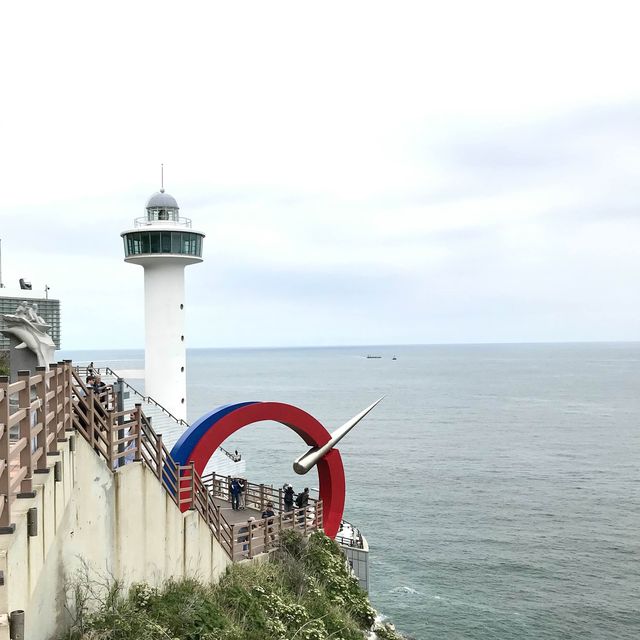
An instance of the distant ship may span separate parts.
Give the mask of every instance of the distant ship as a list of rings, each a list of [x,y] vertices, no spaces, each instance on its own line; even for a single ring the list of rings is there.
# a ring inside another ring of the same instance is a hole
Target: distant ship
[[[392,359],[393,360],[397,360],[397,357],[394,355]]]
[[[366,358],[369,359],[379,359],[383,356],[375,355],[367,355]]]

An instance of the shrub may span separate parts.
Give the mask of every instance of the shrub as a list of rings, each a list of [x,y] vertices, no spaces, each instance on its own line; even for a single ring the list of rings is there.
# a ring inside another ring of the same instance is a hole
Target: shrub
[[[89,580],[86,569],[79,584],[72,585],[69,591],[74,623],[64,640],[326,640],[361,640],[374,623],[375,615],[366,595],[350,572],[338,545],[321,533],[313,533],[307,541],[297,534],[286,532],[273,562],[263,564],[243,563],[230,566],[217,585],[206,585],[193,580],[170,580],[157,588],[144,584],[134,584],[126,591],[115,581],[103,581],[97,585]],[[395,640],[401,637],[386,627],[378,627],[381,638]]]
[[[10,367],[9,356],[7,351],[0,351],[0,375],[4,375],[6,376],[10,375]]]

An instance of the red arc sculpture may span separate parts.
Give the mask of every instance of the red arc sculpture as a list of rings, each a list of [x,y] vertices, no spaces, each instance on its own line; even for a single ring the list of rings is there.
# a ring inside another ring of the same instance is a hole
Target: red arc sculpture
[[[330,440],[331,435],[318,420],[303,410],[289,404],[274,402],[251,402],[221,407],[204,416],[190,427],[181,437],[172,450],[171,455],[175,461],[183,465],[193,463],[198,474],[202,475],[209,460],[227,438],[243,427],[262,421],[272,421],[285,425],[297,433],[309,447],[319,448]],[[344,508],[346,492],[346,483],[344,469],[339,451],[332,448],[317,464],[319,479],[320,498],[323,502],[324,530],[329,537],[334,538],[339,530]],[[183,505],[183,511],[189,506]]]

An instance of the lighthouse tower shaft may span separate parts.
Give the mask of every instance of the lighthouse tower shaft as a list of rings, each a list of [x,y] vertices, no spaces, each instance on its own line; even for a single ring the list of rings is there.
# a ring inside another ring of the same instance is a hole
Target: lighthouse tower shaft
[[[145,314],[145,393],[164,406],[178,418],[186,420],[186,354],[184,338],[184,273],[185,265],[178,262],[161,262],[154,264],[145,264],[144,270]]]
[[[135,228],[122,233],[126,261],[144,267],[145,317],[145,393],[167,409],[177,418],[187,420],[185,318],[186,310],[184,270],[186,266],[202,261],[202,241],[205,234],[191,229],[191,220],[178,216],[178,206],[175,199],[162,191],[153,195],[147,204],[147,216],[135,220]]]

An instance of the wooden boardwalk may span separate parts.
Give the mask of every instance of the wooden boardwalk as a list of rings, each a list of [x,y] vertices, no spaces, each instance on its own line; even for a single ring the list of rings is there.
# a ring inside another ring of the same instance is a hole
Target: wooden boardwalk
[[[261,512],[256,509],[248,507],[238,510],[233,510],[230,502],[220,498],[214,497],[213,501],[219,508],[226,521],[230,524],[246,523],[249,517],[253,516],[256,520],[260,520],[262,516]]]

